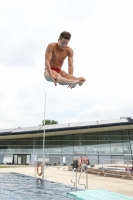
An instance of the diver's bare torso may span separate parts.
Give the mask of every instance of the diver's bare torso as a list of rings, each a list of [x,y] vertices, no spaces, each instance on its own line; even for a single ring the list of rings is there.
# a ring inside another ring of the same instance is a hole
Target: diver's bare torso
[[[63,65],[64,61],[66,58],[67,57],[71,54],[72,49],[69,47],[68,46],[64,48],[63,49],[59,48],[58,43],[51,43],[50,45],[52,49],[52,54],[50,63],[50,67],[53,68],[57,68],[61,69],[62,65]]]

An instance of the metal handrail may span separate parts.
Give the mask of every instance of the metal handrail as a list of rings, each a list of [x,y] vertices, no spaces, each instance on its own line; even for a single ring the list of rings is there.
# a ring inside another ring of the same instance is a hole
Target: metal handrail
[[[86,190],[87,188],[88,190],[88,167],[85,163],[83,166],[82,164],[81,171],[79,176],[78,183],[80,185],[84,185]],[[85,184],[81,184],[79,181],[82,173],[83,173],[82,171],[83,169],[86,175],[86,186]]]
[[[75,167],[72,172],[73,172],[72,178],[71,179],[71,183],[75,184],[74,185],[74,189],[76,185],[76,189],[77,187],[77,169]],[[75,182],[72,181],[74,174],[75,172]]]
[[[78,184],[80,185],[84,185],[85,188],[86,189],[88,189],[88,184],[85,185],[86,184],[81,184],[80,181],[79,183],[80,179],[82,172],[80,172],[79,179],[78,180]],[[87,179],[88,173],[86,173],[86,182],[89,182],[87,181],[88,177]]]

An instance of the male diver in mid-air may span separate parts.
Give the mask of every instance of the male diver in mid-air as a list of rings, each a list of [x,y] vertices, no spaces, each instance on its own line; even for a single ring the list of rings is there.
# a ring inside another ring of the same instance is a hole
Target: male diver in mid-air
[[[73,66],[73,50],[68,46],[67,46],[71,38],[71,34],[68,32],[65,31],[61,33],[58,40],[58,43],[52,43],[48,44],[45,54],[45,66],[46,66],[44,74],[46,80],[54,83],[55,87],[57,84],[57,83],[61,85],[68,85],[68,87],[73,88],[74,88],[78,83],[80,87],[86,80],[82,77],[76,78],[78,77],[73,76],[74,67]],[[64,71],[61,69],[64,61],[67,56],[68,58],[68,73]]]

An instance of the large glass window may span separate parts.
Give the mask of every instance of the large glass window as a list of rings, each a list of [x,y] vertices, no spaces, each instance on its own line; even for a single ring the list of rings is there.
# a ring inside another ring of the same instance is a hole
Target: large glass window
[[[5,152],[7,147],[3,145],[1,146],[0,147],[0,153],[4,153]]]
[[[8,140],[0,140],[0,145],[6,145],[6,141]]]
[[[111,143],[111,154],[123,154],[123,147],[122,142],[118,143]]]
[[[111,146],[111,154],[123,154],[123,145],[122,142],[123,144],[123,140],[122,136],[121,131],[112,131],[110,132]]]
[[[117,141],[122,141],[123,137],[122,139],[122,135],[121,131],[111,131],[110,134],[110,138],[112,142]]]
[[[98,136],[98,140],[101,141],[107,141],[108,144],[110,140],[110,136],[109,132],[100,132],[96,135]]]
[[[133,130],[129,130],[129,135],[131,148],[131,152],[133,155]]]
[[[18,139],[17,142],[18,147],[20,145],[27,145],[27,139]]]
[[[43,141],[39,140],[35,140],[35,146],[39,145],[37,146],[43,146]]]
[[[3,162],[4,154],[0,154],[0,164],[4,163]]]
[[[99,153],[100,154],[110,154],[110,143],[109,143],[106,141],[98,141]]]
[[[84,142],[76,141],[74,141],[74,154],[80,154],[78,155],[82,154],[85,154],[85,146]]]
[[[123,130],[122,132],[121,130],[121,133],[123,141],[129,141],[128,131],[127,130]]]
[[[59,154],[63,156],[63,155],[67,154],[84,155],[88,154],[93,156],[98,155],[105,156],[109,154],[111,154],[115,156],[121,156],[122,153],[125,156],[129,155],[133,153],[133,130],[123,130],[119,131],[97,132],[90,133],[80,134],[67,135],[59,136],[54,136],[46,137],[45,140],[45,151],[44,149],[45,154]],[[35,153],[42,154],[43,152],[43,137],[39,137],[37,138],[32,138],[16,139],[0,140],[0,153]]]
[[[0,153],[4,153],[7,147],[6,146],[6,140],[0,140]]]
[[[39,154],[43,154],[43,146],[38,146],[38,152]]]
[[[109,132],[99,132],[98,135],[98,140],[99,154],[110,154],[110,136]]]
[[[129,133],[130,141],[133,141],[133,130],[129,130]]]
[[[9,153],[12,152],[10,153],[15,153],[16,147],[12,146],[7,146],[7,149],[4,151]]]
[[[130,142],[123,142],[123,153],[126,154],[130,154],[131,152]]]
[[[62,154],[65,154],[63,153],[68,154],[73,154],[73,142],[74,144],[73,139],[73,135],[66,135],[62,137]]]
[[[131,142],[130,140],[131,148],[131,154],[133,154],[133,139]],[[133,157],[133,156],[132,155],[132,157]]]
[[[27,153],[33,153],[33,146],[27,146]]]
[[[27,153],[27,146],[22,145],[24,146],[19,145],[16,149],[16,153]]]
[[[11,146],[12,145],[16,146],[17,144],[17,140],[9,140],[6,142],[6,146],[7,145]]]
[[[76,134],[78,135],[74,135],[74,154],[80,154],[78,155],[82,154],[85,154],[86,153],[85,148],[85,134]]]
[[[97,144],[97,133],[86,133],[86,154],[99,154],[99,148]]]
[[[42,138],[39,138],[35,139],[34,145],[35,143],[34,148],[35,148],[34,152],[37,153],[41,154],[43,151],[43,142]]]
[[[29,146],[33,146],[34,144],[34,139],[29,138],[27,141],[27,145]]]
[[[92,142],[91,142],[90,146],[88,143],[86,146],[86,154],[99,154],[99,148],[97,144]]]
[[[129,130],[130,141],[131,140],[133,140],[133,130]]]
[[[45,148],[44,152],[49,154],[50,150],[51,140],[50,142],[50,137],[46,137],[45,142]]]
[[[39,148],[37,144],[35,147],[34,145],[34,153],[39,153],[39,149],[38,151]]]
[[[97,133],[86,133],[86,141],[97,141]]]
[[[62,155],[64,153],[69,154],[73,154],[73,141],[62,141]]]
[[[61,153],[61,146],[62,140],[62,136],[58,136],[54,137],[51,137],[51,142],[50,153]]]

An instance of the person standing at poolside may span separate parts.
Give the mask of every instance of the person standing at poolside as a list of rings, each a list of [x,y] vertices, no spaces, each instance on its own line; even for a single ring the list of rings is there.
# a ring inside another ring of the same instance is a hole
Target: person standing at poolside
[[[52,43],[48,44],[45,54],[45,67],[44,76],[47,81],[53,82],[56,87],[57,83],[61,85],[68,85],[68,87],[73,88],[78,84],[81,86],[86,80],[85,78],[81,77],[78,78],[78,77],[73,76],[74,69],[73,64],[73,50],[68,46],[67,46],[71,38],[71,34],[68,32],[65,31],[60,34],[60,35],[57,43]],[[68,56],[68,73],[64,71],[61,69],[64,61]]]

